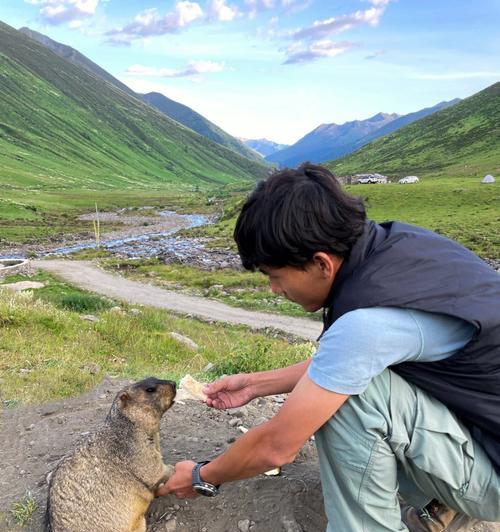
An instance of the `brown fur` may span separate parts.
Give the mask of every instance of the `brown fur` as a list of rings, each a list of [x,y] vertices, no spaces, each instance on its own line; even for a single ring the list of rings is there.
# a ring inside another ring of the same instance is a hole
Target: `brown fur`
[[[126,388],[118,393],[102,427],[79,444],[74,451],[61,461],[52,476],[49,487],[46,518],[46,532],[146,532],[145,514],[153,498],[156,487],[170,476],[171,470],[163,462],[160,450],[159,428],[162,415],[172,405],[175,394],[175,382],[148,378]]]

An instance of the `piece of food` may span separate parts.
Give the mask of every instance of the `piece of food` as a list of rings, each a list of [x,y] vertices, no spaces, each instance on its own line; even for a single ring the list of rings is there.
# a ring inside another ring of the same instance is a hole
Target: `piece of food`
[[[203,392],[203,388],[205,384],[197,381],[191,375],[187,374],[181,379],[179,389],[185,392],[187,397],[190,398],[199,400],[206,401],[207,397]]]

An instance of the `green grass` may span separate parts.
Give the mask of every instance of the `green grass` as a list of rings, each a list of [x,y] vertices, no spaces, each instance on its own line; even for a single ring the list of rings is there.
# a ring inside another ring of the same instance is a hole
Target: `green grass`
[[[11,510],[11,514],[15,522],[19,527],[23,528],[27,523],[30,519],[33,513],[37,509],[37,504],[31,493],[32,492],[27,492],[21,501],[15,502],[12,506]]]
[[[244,326],[213,325],[172,315],[166,312],[147,308],[122,306],[123,312],[97,311],[98,322],[83,321],[78,313],[69,311],[33,294],[37,291],[16,294],[0,289],[0,377],[2,381],[2,398],[6,407],[37,403],[72,396],[88,391],[107,375],[125,378],[140,379],[150,375],[177,380],[187,373],[198,374],[210,362],[221,368],[245,368],[256,371],[293,363],[307,358],[311,354],[312,343],[293,343],[251,332]],[[195,353],[170,336],[170,332],[176,332],[195,340],[200,350]]]
[[[500,258],[500,182],[489,185],[481,184],[478,179],[453,176],[434,178],[424,176],[418,184],[404,185],[393,183],[386,185],[357,185],[344,187],[349,194],[363,197],[366,201],[368,216],[378,222],[390,220],[398,220],[430,229],[458,241],[483,257]],[[241,199],[240,195],[240,199],[232,198],[227,209],[227,215],[218,224],[183,231],[187,235],[214,237],[216,246],[235,248],[232,235]]]
[[[44,288],[35,289],[33,292],[34,299],[49,303],[60,309],[70,310],[77,313],[87,314],[107,310],[115,306],[114,302],[108,299],[86,291],[77,288],[56,278],[45,272],[41,271],[29,277],[29,280],[40,282],[45,284]],[[25,275],[19,274],[6,276],[2,284],[13,283],[27,279]]]

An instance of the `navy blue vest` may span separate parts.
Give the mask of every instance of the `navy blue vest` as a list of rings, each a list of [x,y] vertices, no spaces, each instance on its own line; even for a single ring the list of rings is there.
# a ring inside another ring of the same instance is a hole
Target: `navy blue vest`
[[[450,315],[467,321],[477,328],[475,336],[464,348],[447,359],[430,363],[407,362],[392,366],[392,370],[429,393],[448,406],[467,425],[475,439],[482,445],[498,472],[500,472],[500,275],[472,252],[455,242],[427,230],[397,222],[378,224],[367,222],[365,230],[338,272],[325,306],[324,324],[325,330],[342,315],[355,309],[382,306],[400,307]]]

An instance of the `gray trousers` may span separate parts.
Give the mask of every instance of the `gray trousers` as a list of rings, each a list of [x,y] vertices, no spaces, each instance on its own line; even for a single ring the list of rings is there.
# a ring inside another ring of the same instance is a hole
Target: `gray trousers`
[[[500,478],[482,448],[472,439],[468,430],[448,408],[428,394],[387,369],[373,380],[363,394],[349,398],[335,415],[317,431],[315,437],[320,463],[325,509],[329,521],[327,532],[392,532],[409,530],[402,522],[397,494],[398,490],[405,500],[417,507],[422,507],[435,498],[450,507],[476,518],[488,521],[500,521]]]

